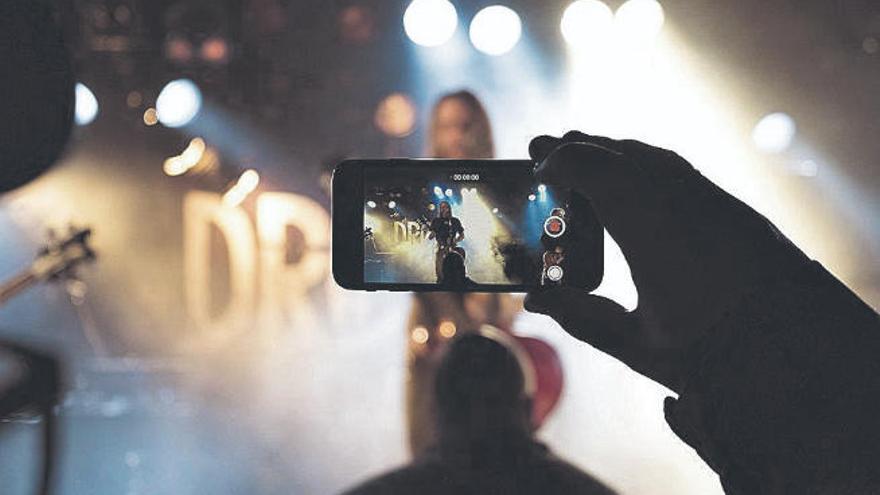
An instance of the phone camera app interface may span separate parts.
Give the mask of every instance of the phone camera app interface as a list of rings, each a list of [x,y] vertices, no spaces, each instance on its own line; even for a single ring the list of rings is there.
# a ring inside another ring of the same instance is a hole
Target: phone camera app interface
[[[503,167],[483,168],[479,171],[467,170],[466,161],[462,167],[442,167],[423,165],[390,167],[368,166],[364,167],[364,281],[368,283],[404,284],[435,284],[452,289],[471,288],[483,285],[517,285],[560,284],[565,277],[567,248],[576,238],[578,228],[573,228],[566,199],[554,188],[533,182],[528,174],[519,169],[505,171]]]

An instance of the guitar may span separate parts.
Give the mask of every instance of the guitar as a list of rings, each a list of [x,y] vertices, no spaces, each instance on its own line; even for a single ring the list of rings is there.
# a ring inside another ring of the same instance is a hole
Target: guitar
[[[91,249],[88,243],[91,232],[89,228],[81,229],[71,228],[67,236],[60,239],[55,239],[51,236],[48,244],[39,251],[37,257],[28,268],[19,273],[4,283],[0,284],[0,305],[37,283],[49,280],[56,280],[72,276],[76,265],[96,259],[95,252]]]
[[[437,237],[435,237],[437,244],[437,248],[441,259],[445,258],[445,256],[451,252],[454,252],[458,254],[464,259],[466,255],[465,249],[453,242],[445,242]],[[415,220],[418,224],[422,232],[425,239],[428,239],[427,233],[432,232],[431,223],[425,215],[422,215]]]

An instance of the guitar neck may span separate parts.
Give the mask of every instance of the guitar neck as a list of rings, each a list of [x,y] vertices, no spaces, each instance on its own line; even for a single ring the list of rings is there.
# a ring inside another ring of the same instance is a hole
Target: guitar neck
[[[18,294],[39,281],[38,277],[33,272],[31,269],[27,269],[16,275],[6,282],[0,285],[0,305],[3,305],[7,301]]]

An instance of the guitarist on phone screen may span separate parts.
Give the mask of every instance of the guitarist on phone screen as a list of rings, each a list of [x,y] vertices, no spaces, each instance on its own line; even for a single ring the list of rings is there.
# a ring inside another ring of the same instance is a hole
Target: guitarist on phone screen
[[[448,254],[454,252],[464,258],[465,254],[464,249],[456,245],[464,239],[464,229],[459,219],[453,216],[450,204],[446,201],[440,201],[438,208],[438,215],[431,222],[429,229],[428,239],[436,239],[437,243],[437,250],[435,256],[435,271],[438,283],[442,282],[442,273],[443,261]]]

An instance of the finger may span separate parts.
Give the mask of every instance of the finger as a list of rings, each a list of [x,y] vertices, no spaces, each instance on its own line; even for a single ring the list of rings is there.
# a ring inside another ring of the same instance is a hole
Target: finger
[[[643,170],[647,176],[660,183],[671,181],[678,181],[695,175],[695,170],[689,162],[674,152],[663,148],[652,146],[636,140],[617,140],[602,136],[585,134],[579,131],[569,131],[563,136],[562,141],[567,142],[579,142],[598,145],[617,152],[623,154]]]
[[[628,312],[621,306],[610,299],[590,294],[586,291],[571,287],[560,287],[528,294],[525,300],[525,310],[550,316],[572,336],[616,357],[624,361],[629,349],[633,348],[638,331],[638,319],[634,313]]]
[[[593,144],[569,143],[556,148],[536,169],[536,177],[542,182],[554,186],[570,188],[590,199],[602,223],[621,248],[631,265],[638,264],[642,253],[652,254],[660,237],[658,232],[664,224],[663,218],[667,214],[662,203],[657,200],[657,191],[639,168],[619,153]]]
[[[542,135],[532,139],[529,145],[529,154],[533,161],[541,164],[548,155],[562,143],[560,139],[552,136]]]

